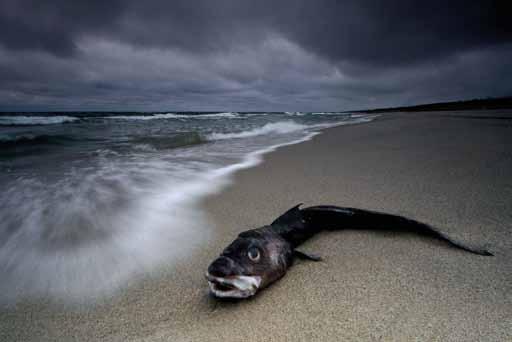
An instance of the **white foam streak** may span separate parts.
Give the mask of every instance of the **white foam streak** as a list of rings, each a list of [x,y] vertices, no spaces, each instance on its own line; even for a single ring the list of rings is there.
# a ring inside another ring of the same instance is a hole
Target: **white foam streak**
[[[304,116],[308,113],[302,112],[285,112],[286,115],[291,116]]]
[[[251,130],[234,133],[212,133],[207,136],[207,140],[214,140],[235,139],[253,137],[261,135],[271,134],[269,133],[283,134],[306,129],[308,126],[296,123],[292,121],[281,121],[283,122],[268,123],[261,127],[256,128]]]
[[[70,116],[0,116],[0,125],[10,125],[8,126],[17,125],[44,125],[59,124],[79,120],[79,118]]]
[[[235,119],[242,118],[238,113],[230,112],[223,113],[201,114],[185,114],[167,113],[163,114],[143,115],[130,115],[108,116],[102,118],[108,119],[129,120],[147,120],[170,119],[212,119],[227,118],[231,118]]]
[[[158,191],[139,188],[117,170],[112,174],[98,174],[87,176],[76,186],[75,181],[61,184],[53,189],[26,187],[29,191],[23,195],[19,193],[20,187],[11,188],[8,199],[4,198],[2,204],[12,208],[17,203],[15,217],[4,211],[0,212],[6,231],[0,249],[0,271],[2,278],[0,285],[0,303],[8,305],[27,297],[47,297],[68,302],[91,302],[100,297],[113,294],[117,290],[127,285],[130,279],[153,271],[167,263],[172,263],[184,256],[207,239],[209,233],[208,226],[202,214],[196,207],[196,203],[208,185],[195,181],[180,183],[159,181]]]

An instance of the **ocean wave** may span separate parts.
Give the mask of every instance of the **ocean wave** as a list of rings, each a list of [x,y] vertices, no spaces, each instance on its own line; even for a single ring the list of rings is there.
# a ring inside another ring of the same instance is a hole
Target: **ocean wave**
[[[47,135],[43,134],[39,135],[35,134],[25,133],[24,134],[12,135],[6,135],[0,134],[0,158],[20,158],[37,153],[42,153],[42,152],[52,148],[68,145],[74,141],[72,137],[64,135]]]
[[[313,112],[310,114],[315,115],[319,115],[336,116],[350,116],[350,115],[346,113],[336,112]]]
[[[77,121],[80,118],[69,116],[0,116],[0,125],[8,126],[12,126],[39,125],[44,125],[59,124]]]
[[[362,123],[371,121],[378,116],[363,115],[350,117],[349,115],[336,113],[343,116],[339,121],[327,123],[321,123],[308,125],[302,124],[292,121],[281,121],[272,123],[268,123],[261,127],[258,127],[247,131],[226,133],[211,133],[206,136],[207,140],[220,140],[231,139],[248,138],[262,135],[273,134],[285,134],[299,131],[323,129],[340,125]],[[345,119],[350,118],[350,121]]]
[[[189,114],[191,115],[183,114],[175,114],[178,116],[182,118],[195,118],[199,119],[222,118],[234,118],[238,119],[239,118],[243,118],[239,113],[235,112],[223,112],[221,113],[201,114]]]
[[[271,113],[263,112],[259,113],[244,113],[243,116],[244,117],[262,116],[271,115]]]
[[[272,133],[283,134],[303,130],[311,126],[301,124],[291,121],[279,121],[281,122],[268,123],[261,127],[256,128],[246,131],[230,133],[212,133],[206,136],[208,140],[219,140],[230,139],[245,138],[268,134]]]
[[[167,113],[168,114],[164,114],[142,115],[123,115],[109,116],[101,117],[99,118],[107,119],[128,120],[146,120],[165,119],[169,119],[176,118],[177,114]]]
[[[166,159],[169,154],[137,153],[126,159],[113,158],[107,144],[101,152],[105,158],[99,158],[97,170],[87,170],[76,168],[55,184],[21,177],[12,183],[0,197],[0,216],[4,229],[0,231],[0,303],[12,304],[25,297],[47,297],[74,302],[87,302],[106,295],[111,295],[143,276],[173,265],[207,242],[210,233],[208,218],[201,210],[200,201],[204,196],[216,193],[232,181],[232,173],[261,163],[262,155],[282,146],[294,144],[308,140],[320,133],[315,129],[353,122],[351,121],[313,125],[305,125],[290,121],[279,121],[239,133],[215,133],[218,139],[244,138],[266,134],[284,133],[276,139],[269,139],[235,153],[232,159],[202,160],[202,153],[192,149],[183,149],[182,154]],[[175,137],[131,137],[126,140],[134,149],[144,152],[182,142],[202,141],[198,132],[184,132]],[[229,140],[205,146],[222,155],[225,147],[232,145]],[[26,135],[24,139],[41,139]],[[362,118],[354,121],[364,122]]]
[[[201,247],[211,233],[207,218],[200,209],[199,202],[205,196],[216,193],[230,183],[234,172],[257,165],[262,162],[262,155],[282,146],[294,144],[310,139],[319,132],[312,132],[298,139],[262,148],[244,155],[235,162],[224,166],[212,165],[197,170],[177,165],[168,174],[169,165],[161,160],[139,160],[127,165],[117,164],[105,159],[105,165],[96,172],[83,175],[73,173],[53,186],[28,179],[21,179],[0,197],[0,216],[6,229],[0,233],[0,271],[3,277],[0,283],[0,304],[12,305],[24,298],[47,298],[56,300],[60,303],[95,303],[96,299],[112,295],[143,275],[158,271],[162,265],[172,265],[178,260],[182,260],[193,250]]]
[[[131,139],[131,141],[134,145],[133,144],[134,149],[142,151],[152,152],[160,150],[177,148],[196,145],[200,144],[205,142],[201,136],[198,132],[183,132],[168,136],[143,137]]]
[[[129,115],[107,116],[101,118],[108,119],[131,120],[146,120],[169,119],[201,119],[224,118],[243,118],[238,113],[232,112],[226,112],[224,113],[198,114],[182,114],[170,113],[147,115]]]
[[[38,134],[24,133],[26,134],[8,135],[0,135],[0,147],[5,147],[25,145],[51,144],[60,144],[73,139],[69,136],[61,135],[44,135],[46,134],[36,135]]]

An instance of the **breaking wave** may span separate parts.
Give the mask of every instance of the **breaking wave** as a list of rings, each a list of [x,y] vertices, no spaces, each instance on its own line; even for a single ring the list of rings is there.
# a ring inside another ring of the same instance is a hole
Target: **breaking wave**
[[[48,125],[59,124],[77,121],[80,118],[69,116],[0,116],[0,125],[9,126],[13,126],[44,125]]]
[[[291,116],[304,116],[308,114],[309,113],[303,112],[285,112],[286,115]]]
[[[261,127],[256,128],[251,130],[233,133],[212,133],[207,136],[208,140],[219,140],[232,139],[252,137],[262,135],[273,133],[282,134],[303,130],[311,126],[301,124],[291,121],[280,121],[282,122],[268,123]]]
[[[163,114],[143,115],[128,115],[108,116],[102,118],[108,119],[131,120],[146,120],[169,119],[204,119],[227,118],[243,118],[238,113],[232,112],[226,112],[224,113],[198,114],[185,114],[167,113]]]

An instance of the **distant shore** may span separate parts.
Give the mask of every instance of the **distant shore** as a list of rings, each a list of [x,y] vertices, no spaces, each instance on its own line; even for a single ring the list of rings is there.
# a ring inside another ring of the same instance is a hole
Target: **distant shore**
[[[219,194],[208,197],[202,204],[209,216],[214,238],[161,276],[155,276],[134,284],[120,295],[98,306],[75,309],[28,303],[0,311],[0,341],[42,341],[65,340],[96,341],[331,341],[512,341],[512,261],[512,186],[512,123],[496,117],[512,118],[512,111],[481,112],[384,114],[372,123],[331,128],[307,142],[281,148],[266,155],[261,165],[237,172],[230,186]],[[441,227],[444,231],[470,242],[486,243],[497,256],[481,257],[455,249],[442,242],[412,234],[380,233],[369,231],[345,231],[320,234],[300,248],[322,255],[325,261],[320,263],[298,262],[283,279],[250,300],[237,303],[217,302],[208,296],[204,272],[208,264],[241,231],[266,224],[290,207],[302,202],[306,205],[329,204],[351,206],[402,214]]]
[[[369,109],[352,111],[352,112],[367,113],[380,113],[403,112],[412,112],[435,111],[450,111],[473,110],[482,110],[505,109],[512,109],[512,96],[510,97],[480,99],[466,100],[447,102],[423,104],[411,106],[406,106],[385,108]]]

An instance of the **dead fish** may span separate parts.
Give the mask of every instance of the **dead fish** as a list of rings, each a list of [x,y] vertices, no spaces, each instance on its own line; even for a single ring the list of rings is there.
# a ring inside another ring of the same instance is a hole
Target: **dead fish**
[[[400,216],[354,208],[330,206],[316,206],[300,209],[301,203],[286,212],[269,225],[243,232],[223,251],[221,255],[210,264],[206,273],[210,291],[213,296],[220,298],[248,298],[283,277],[296,258],[318,261],[323,260],[318,256],[295,249],[305,241],[323,230],[360,229],[370,229],[394,231],[415,232],[441,239],[458,248],[476,254],[488,256],[493,255],[483,247],[471,246],[445,234],[436,228],[420,222]]]

